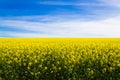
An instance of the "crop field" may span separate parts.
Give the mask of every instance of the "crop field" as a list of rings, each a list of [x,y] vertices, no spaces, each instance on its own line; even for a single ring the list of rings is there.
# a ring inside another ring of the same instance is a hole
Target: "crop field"
[[[102,38],[98,39],[94,38],[1,38],[0,41],[0,80],[120,80],[120,39],[118,38]]]

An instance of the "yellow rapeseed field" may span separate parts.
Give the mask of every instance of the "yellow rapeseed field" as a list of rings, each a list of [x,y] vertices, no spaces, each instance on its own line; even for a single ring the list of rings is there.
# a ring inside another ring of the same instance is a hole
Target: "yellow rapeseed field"
[[[120,39],[114,38],[99,38],[101,39],[93,38],[1,38],[0,41],[0,80],[120,80]]]

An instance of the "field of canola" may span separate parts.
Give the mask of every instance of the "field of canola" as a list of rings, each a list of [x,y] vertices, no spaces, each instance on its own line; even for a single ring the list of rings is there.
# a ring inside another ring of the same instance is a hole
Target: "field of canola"
[[[107,39],[81,38],[37,38],[39,39],[31,38],[28,39],[24,38],[11,38],[13,39],[7,38],[1,38],[0,41],[0,80],[120,80],[120,39]]]

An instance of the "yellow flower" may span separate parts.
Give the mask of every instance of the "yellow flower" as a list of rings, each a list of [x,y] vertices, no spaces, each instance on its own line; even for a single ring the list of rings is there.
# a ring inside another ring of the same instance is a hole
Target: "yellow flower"
[[[45,70],[47,70],[47,67],[45,67]]]

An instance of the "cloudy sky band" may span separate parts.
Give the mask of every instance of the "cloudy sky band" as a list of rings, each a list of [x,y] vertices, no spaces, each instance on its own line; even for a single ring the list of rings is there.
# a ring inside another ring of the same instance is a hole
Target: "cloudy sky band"
[[[79,2],[77,2],[73,3],[73,0],[71,0],[68,2],[65,0],[59,1],[47,1],[41,2],[30,0],[35,3],[33,5],[33,6],[37,5],[38,6],[39,4],[39,8],[38,8],[34,11],[38,11],[39,12],[34,12],[33,8],[28,5],[26,5],[30,8],[26,8],[28,11],[22,13],[16,12],[16,15],[14,12],[13,7],[17,6],[15,5],[14,5],[11,7],[6,9],[5,6],[6,4],[6,6],[11,4],[11,2],[7,1],[6,3],[4,2],[4,6],[3,10],[1,6],[0,11],[4,11],[2,12],[6,14],[4,14],[0,13],[0,37],[120,37],[120,13],[119,8],[120,10],[120,1],[118,0],[111,0],[107,1],[101,0],[90,0],[93,2],[89,2],[89,0],[87,0],[87,2],[82,1],[84,0],[79,0]],[[18,5],[18,7],[14,10],[23,11],[24,11],[24,8],[20,7],[23,5]],[[27,4],[29,3],[23,2],[22,1],[18,4]],[[10,14],[6,12],[10,10],[13,10],[13,12],[9,12],[12,14]],[[50,8],[50,10],[46,10]],[[17,3],[12,2],[15,4]],[[25,7],[27,7],[26,6],[22,6]]]

